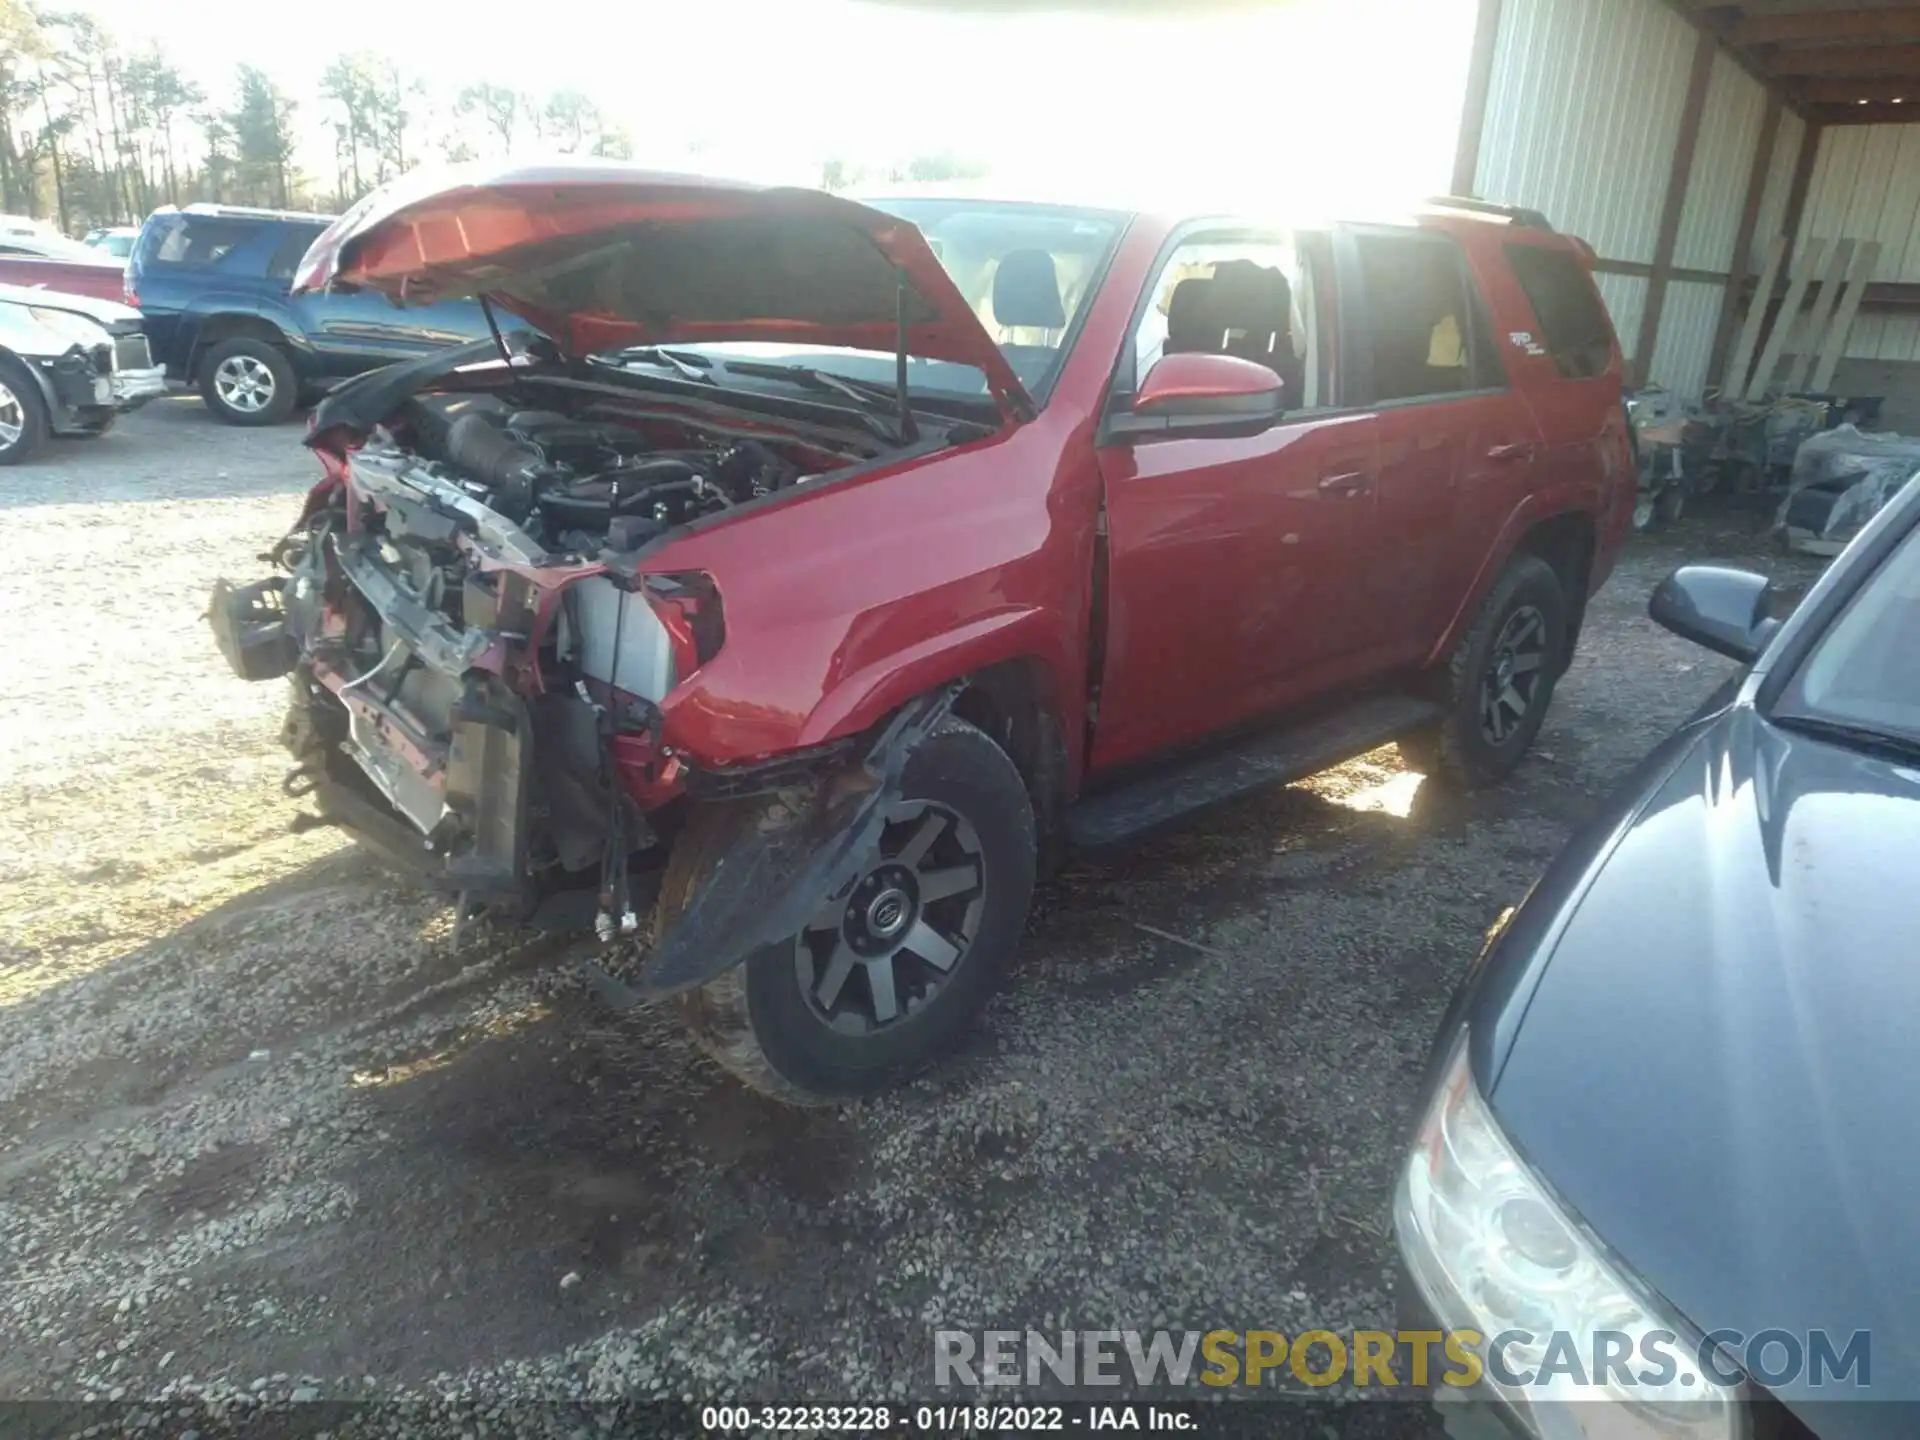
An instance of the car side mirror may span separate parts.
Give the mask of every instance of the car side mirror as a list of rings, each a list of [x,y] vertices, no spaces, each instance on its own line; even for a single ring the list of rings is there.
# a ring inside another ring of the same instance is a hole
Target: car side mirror
[[[1649,616],[1666,630],[1744,664],[1756,660],[1781,624],[1770,613],[1774,596],[1773,584],[1763,575],[1738,569],[1704,565],[1690,565],[1679,568],[1658,585],[1649,603]]]
[[[1117,418],[1116,429],[1122,433],[1143,434],[1218,435],[1257,434],[1284,417],[1286,400],[1282,379],[1265,366],[1239,357],[1200,353],[1164,355],[1147,374],[1134,397],[1130,412]]]

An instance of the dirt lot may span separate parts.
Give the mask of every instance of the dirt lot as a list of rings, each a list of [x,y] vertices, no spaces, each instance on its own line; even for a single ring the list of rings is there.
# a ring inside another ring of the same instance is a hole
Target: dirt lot
[[[231,679],[198,617],[216,574],[250,575],[314,470],[293,428],[235,432],[178,399],[154,406],[100,442],[65,442],[0,484],[0,1089],[0,1397],[139,1398],[220,1394],[849,1398],[928,1394],[934,1326],[1347,1328],[1390,1317],[1385,1205],[1413,1079],[1452,979],[1497,911],[1518,896],[1597,797],[1725,672],[1643,618],[1649,588],[1681,556],[1753,556],[1757,521],[1743,515],[1637,546],[1601,598],[1534,757],[1508,788],[1458,803],[1421,793],[1388,752],[1224,811],[1115,863],[1077,864],[1041,895],[1014,990],[995,1003],[969,1055],[902,1094],[876,1103],[797,1114],[742,1091],[699,1058],[666,1018],[612,1021],[583,998],[563,946],[494,936],[455,953],[445,908],[323,831],[290,834],[276,729],[280,689]]]

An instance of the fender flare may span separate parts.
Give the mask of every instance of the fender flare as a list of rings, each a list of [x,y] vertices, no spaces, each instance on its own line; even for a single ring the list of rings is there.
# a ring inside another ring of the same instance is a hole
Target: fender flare
[[[950,685],[916,698],[892,717],[861,758],[853,758],[807,785],[787,788],[762,806],[755,823],[741,830],[675,925],[651,948],[634,988],[589,965],[588,982],[616,1011],[698,987],[746,959],[751,953],[795,933],[828,897],[852,881],[872,861],[901,785],[908,753],[936,731],[952,705],[959,687]]]
[[[1598,561],[1598,549],[1604,538],[1603,506],[1583,490],[1562,490],[1531,493],[1512,511],[1463,599],[1428,655],[1420,662],[1423,670],[1445,662],[1475,619],[1488,592],[1521,547],[1521,540],[1538,525],[1566,516],[1579,515],[1594,524],[1596,556],[1594,575],[1604,579],[1604,572]],[[1568,597],[1577,604],[1587,597]]]
[[[206,347],[219,341],[209,341],[204,332],[210,322],[229,320],[249,321],[278,332],[280,343],[300,366],[312,361],[318,354],[317,348],[288,307],[261,302],[258,298],[216,294],[197,298],[192,306],[179,317],[184,332],[187,374],[194,374]]]
[[[914,699],[998,663],[1036,660],[1051,693],[1046,698],[1057,709],[1073,691],[1065,618],[1040,606],[1023,606],[996,611],[873,660],[840,680],[810,712],[797,740],[800,748],[824,744],[868,729]]]
[[[58,424],[66,409],[50,381],[39,368],[10,347],[0,344],[0,357],[30,376],[39,390],[53,424]]]

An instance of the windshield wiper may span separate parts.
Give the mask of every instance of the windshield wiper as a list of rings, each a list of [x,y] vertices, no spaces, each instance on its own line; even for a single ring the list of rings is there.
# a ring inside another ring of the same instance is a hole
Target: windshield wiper
[[[724,363],[728,372],[759,377],[792,380],[809,388],[836,393],[855,402],[865,416],[875,420],[896,416],[897,408],[891,391],[885,387],[851,379],[814,367],[728,358]],[[915,437],[896,424],[885,424],[874,428],[883,438],[894,444],[910,443]]]
[[[1873,726],[1804,715],[1776,715],[1771,717],[1777,725],[1843,746],[1905,761],[1920,761],[1920,737],[1879,729]]]
[[[680,352],[650,345],[627,348],[616,352],[621,361],[635,360],[658,364],[676,371],[683,379],[711,385],[718,383],[710,373],[711,363],[706,357],[691,352]]]
[[[920,439],[917,420],[911,403],[909,382],[908,321],[909,286],[903,273],[897,286],[896,321],[895,383],[891,391],[811,367],[760,362],[728,361],[729,368],[742,373],[791,378],[817,389],[829,389],[855,400],[869,416],[889,412],[895,419],[895,432],[883,435],[891,443],[910,446]],[[884,408],[878,412],[873,408],[876,404]]]

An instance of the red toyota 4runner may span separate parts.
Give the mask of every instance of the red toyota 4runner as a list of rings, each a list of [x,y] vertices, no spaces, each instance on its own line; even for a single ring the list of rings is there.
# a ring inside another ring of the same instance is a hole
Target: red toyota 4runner
[[[461,915],[581,912],[609,942],[642,930],[643,897],[655,897],[650,948],[595,981],[618,1004],[674,996],[705,1046],[747,1081],[790,1097],[868,1092],[911,1072],[955,1041],[1014,953],[1038,872],[1067,848],[1109,845],[1250,787],[1291,780],[1396,739],[1415,767],[1472,785],[1504,778],[1527,751],[1629,524],[1636,488],[1615,340],[1580,246],[1531,213],[1446,200],[1403,225],[1286,230],[1255,222],[958,199],[856,203],[824,194],[596,166],[524,168],[397,183],[354,208],[313,244],[296,285],[372,287],[403,304],[483,296],[497,336],[350,381],[317,409],[308,440],[326,472],[274,554],[283,575],[216,593],[211,622],[242,677],[292,679],[286,739],[320,811],[459,892]]]

